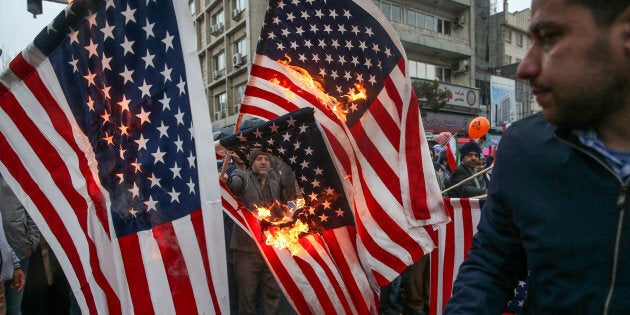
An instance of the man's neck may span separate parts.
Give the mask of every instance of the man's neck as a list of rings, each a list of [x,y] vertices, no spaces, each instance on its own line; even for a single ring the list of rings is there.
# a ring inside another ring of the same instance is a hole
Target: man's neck
[[[608,148],[617,151],[626,152],[630,152],[630,113],[624,113],[616,116],[614,120],[603,124],[595,128],[600,138]]]

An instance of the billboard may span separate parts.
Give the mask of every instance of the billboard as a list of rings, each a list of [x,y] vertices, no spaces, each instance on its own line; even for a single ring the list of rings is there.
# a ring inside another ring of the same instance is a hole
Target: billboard
[[[516,108],[515,87],[515,80],[497,76],[491,76],[490,79],[491,105],[491,115],[490,119],[491,127],[501,126],[505,123],[508,123],[516,120],[516,116],[517,112]]]

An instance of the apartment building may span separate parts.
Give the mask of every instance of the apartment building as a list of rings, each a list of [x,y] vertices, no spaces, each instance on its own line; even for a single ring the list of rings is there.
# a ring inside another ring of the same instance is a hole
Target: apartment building
[[[518,65],[523,59],[531,45],[531,40],[527,34],[531,19],[531,9],[526,9],[514,12],[509,12],[509,4],[507,0],[502,1],[503,12],[492,14],[493,8],[496,4],[496,0],[477,0],[478,27],[479,31],[476,37],[478,50],[476,56],[477,64],[475,85],[480,88],[482,105],[480,114],[490,117],[490,76],[498,76],[515,80],[515,104],[511,120],[519,120],[541,110],[539,106],[534,99],[528,82],[517,78],[516,71]],[[506,121],[506,116],[501,119]]]

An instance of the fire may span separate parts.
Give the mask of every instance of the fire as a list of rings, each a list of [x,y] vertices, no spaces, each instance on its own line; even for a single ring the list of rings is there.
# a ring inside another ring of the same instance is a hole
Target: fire
[[[293,226],[287,227],[271,227],[265,231],[266,240],[266,244],[281,249],[287,248],[294,256],[300,253],[303,249],[299,241],[299,236],[303,233],[307,233],[309,230],[308,225],[302,222],[298,218]]]
[[[291,64],[291,58],[285,54],[286,60],[278,60],[277,62],[288,67],[292,70],[289,74],[292,78],[300,82],[302,86],[307,86],[323,104],[337,116],[341,121],[345,122],[348,112],[348,106],[326,92],[321,83],[317,81],[310,75],[306,69]],[[348,102],[356,101],[358,100],[367,98],[366,90],[361,83],[355,83],[355,88],[348,94],[342,96],[347,98]],[[270,81],[279,85],[281,84],[276,78]],[[292,92],[291,95],[295,95]]]
[[[293,221],[293,214],[299,209],[303,208],[305,204],[303,197],[295,200],[289,201],[287,205],[282,205],[277,201],[269,207],[256,206],[256,211],[254,212],[259,220],[263,221],[263,227],[266,238],[265,243],[268,245],[273,246],[279,249],[288,249],[292,255],[296,255],[301,252],[302,248],[299,242],[299,236],[303,233],[309,233],[309,226],[299,220]],[[282,209],[282,216],[278,215],[274,215],[273,209]]]

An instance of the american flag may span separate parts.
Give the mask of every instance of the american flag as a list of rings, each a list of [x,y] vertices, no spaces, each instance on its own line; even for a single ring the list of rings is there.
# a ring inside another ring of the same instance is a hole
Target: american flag
[[[263,224],[229,193],[229,189],[225,188],[224,207],[240,226],[254,238],[288,299],[299,314],[365,314],[377,312],[378,298],[376,292],[372,291],[368,278],[357,256],[356,232],[352,213],[344,191],[342,179],[338,177],[320,130],[320,125],[315,121],[312,108],[306,108],[279,117],[259,126],[250,128],[220,140],[222,146],[238,154],[245,160],[251,148],[258,148],[279,158],[291,168],[299,186],[299,194],[304,200],[304,206],[286,216],[292,218],[292,223],[299,221],[308,225],[308,230],[299,237],[299,251],[292,253],[287,249],[266,245],[267,238],[263,233],[269,230],[269,224]]]
[[[468,251],[472,245],[472,238],[476,232],[485,199],[451,198],[445,198],[444,202],[447,212],[453,220],[443,228],[438,229],[433,235],[438,246],[437,250],[431,252],[431,273],[430,306],[431,314],[443,314],[446,303],[450,299],[454,282],[457,276],[460,265],[466,259]],[[515,290],[515,296],[505,307],[506,314],[520,314],[525,297],[527,287],[526,282],[521,281]]]
[[[371,0],[324,1],[314,0],[296,1],[272,0],[269,4],[241,109],[241,113],[269,119],[306,107],[314,107],[316,120],[321,123],[324,137],[331,150],[333,161],[341,178],[354,215],[360,258],[371,271],[378,284],[383,285],[394,279],[409,265],[435,247],[428,233],[432,225],[447,221],[420,119],[417,100],[406,72],[406,58],[403,47],[391,25]],[[365,99],[352,101],[350,95],[360,94],[364,87]],[[333,111],[335,101],[342,105]],[[308,74],[313,77],[315,82],[308,81]]]
[[[220,196],[213,148],[208,148],[211,138],[209,115],[205,100],[190,13],[184,1],[85,1],[77,0],[60,13],[10,65],[0,78],[0,170],[36,222],[61,264],[84,314],[128,314],[227,313],[227,283]]]
[[[431,271],[430,308],[431,314],[443,314],[445,304],[451,296],[453,282],[456,279],[459,267],[466,257],[468,250],[471,246],[472,242],[472,238],[475,233],[480,217],[482,204],[483,200],[478,199],[452,198],[444,198],[445,209],[452,219],[450,223],[436,231],[433,235],[438,246],[437,250],[431,251]]]

